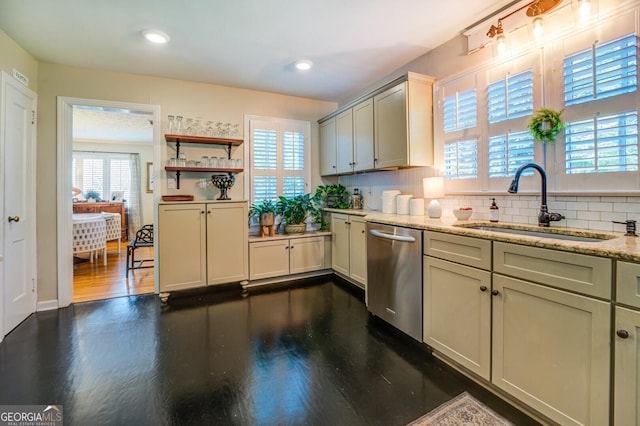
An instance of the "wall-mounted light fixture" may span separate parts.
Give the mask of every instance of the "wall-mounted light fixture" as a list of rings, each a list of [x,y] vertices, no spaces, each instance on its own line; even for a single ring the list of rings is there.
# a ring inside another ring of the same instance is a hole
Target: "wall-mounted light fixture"
[[[492,24],[486,34],[490,38],[495,38],[498,44],[498,50],[500,54],[504,50],[505,36],[502,24],[503,20],[523,10],[526,8],[526,16],[533,18],[533,29],[536,38],[540,38],[542,36],[543,24],[543,20],[542,16],[554,9],[563,1],[561,0],[534,0],[511,12],[497,19],[497,26]],[[581,0],[585,2],[589,0]]]

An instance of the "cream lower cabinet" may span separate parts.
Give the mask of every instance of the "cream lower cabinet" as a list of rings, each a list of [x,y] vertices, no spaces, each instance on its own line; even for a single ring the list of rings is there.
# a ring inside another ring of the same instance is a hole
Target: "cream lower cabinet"
[[[248,276],[247,231],[247,202],[225,202],[223,203],[196,203],[162,204],[159,207],[158,229],[156,233],[158,239],[160,292],[167,292],[245,280]]]
[[[249,242],[250,252],[250,280],[255,280],[315,271],[325,269],[325,257],[324,236],[301,236],[301,237],[259,241],[253,241]]]
[[[332,269],[341,275],[352,280],[361,287],[366,289],[367,276],[366,251],[366,222],[362,216],[342,214],[343,213],[332,213],[331,221],[332,239]]]
[[[563,425],[609,425],[610,406],[611,316],[611,291],[612,261],[606,258],[499,242],[493,242],[493,255],[492,380],[494,384],[551,419]]]
[[[424,235],[423,312],[423,339],[428,345],[484,379],[490,380],[491,328],[491,242],[487,240],[425,231]]]
[[[616,301],[629,307],[616,306],[615,310],[614,345],[614,421],[614,425],[640,425],[640,264],[625,262],[617,262]]]

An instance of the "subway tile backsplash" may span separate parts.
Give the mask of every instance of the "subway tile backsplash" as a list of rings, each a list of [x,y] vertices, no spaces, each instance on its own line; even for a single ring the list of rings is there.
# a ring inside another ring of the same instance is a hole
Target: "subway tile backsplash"
[[[636,220],[640,222],[640,196],[580,196],[548,195],[548,208],[550,212],[557,212],[565,216],[565,220],[551,223],[552,227],[565,227],[604,231],[624,232],[626,226],[619,224],[614,224],[613,221]],[[540,195],[532,194],[522,195],[509,193],[502,195],[449,195],[439,200],[443,210],[443,217],[453,217],[452,210],[464,206],[472,206],[474,211],[471,220],[489,220],[489,209],[491,198],[495,197],[500,210],[500,221],[535,225],[540,204]],[[351,192],[358,187],[363,195],[364,208],[381,211],[381,195],[384,190],[396,189],[419,198],[423,198],[422,179],[428,176],[422,168],[361,174],[340,177],[339,181]],[[429,202],[428,198],[425,202],[425,209]]]

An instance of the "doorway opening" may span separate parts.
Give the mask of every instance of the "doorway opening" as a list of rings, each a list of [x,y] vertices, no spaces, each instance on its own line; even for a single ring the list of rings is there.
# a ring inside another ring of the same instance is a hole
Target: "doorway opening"
[[[159,106],[72,98],[58,98],[59,173],[58,180],[58,233],[59,249],[58,306],[66,306],[70,303],[156,292],[156,268],[127,271],[126,260],[127,244],[141,226],[155,223],[155,195],[152,188],[154,159],[159,157],[157,141],[159,137]],[[136,252],[136,257],[155,258],[155,250],[151,246],[146,253]]]

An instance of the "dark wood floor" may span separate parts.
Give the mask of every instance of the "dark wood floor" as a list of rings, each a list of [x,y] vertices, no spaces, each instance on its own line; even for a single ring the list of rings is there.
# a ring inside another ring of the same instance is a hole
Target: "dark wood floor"
[[[239,288],[175,297],[164,307],[154,295],[124,297],[76,304],[64,309],[35,313],[8,335],[0,345],[0,404],[63,404],[65,425],[111,424],[124,425],[404,425],[466,390],[517,425],[537,424],[527,417],[432,357],[423,346],[368,315],[360,293],[330,276],[301,285],[242,297]]]

